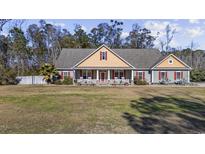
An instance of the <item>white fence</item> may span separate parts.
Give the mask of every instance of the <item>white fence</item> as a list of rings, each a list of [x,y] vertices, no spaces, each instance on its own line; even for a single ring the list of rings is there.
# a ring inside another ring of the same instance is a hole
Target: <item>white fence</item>
[[[17,78],[15,79],[19,80],[19,84],[46,84],[46,81],[42,79],[45,77],[41,76],[17,76]]]

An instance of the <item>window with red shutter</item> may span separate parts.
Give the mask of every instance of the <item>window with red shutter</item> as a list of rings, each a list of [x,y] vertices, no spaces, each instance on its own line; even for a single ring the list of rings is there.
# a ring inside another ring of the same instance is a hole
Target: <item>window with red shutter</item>
[[[137,81],[138,79],[138,71],[136,71],[136,77],[135,77]]]
[[[161,80],[161,72],[159,70],[158,79]]]
[[[107,50],[105,53],[105,60],[107,60]]]
[[[80,70],[80,77],[82,77],[82,70]]]
[[[143,70],[143,80],[145,80],[145,72]]]
[[[114,70],[112,70],[112,79],[114,79]]]
[[[61,71],[61,79],[63,79],[63,71]]]
[[[100,60],[102,60],[102,52],[100,50]]]
[[[107,51],[102,51],[101,54],[101,60],[107,60]]]

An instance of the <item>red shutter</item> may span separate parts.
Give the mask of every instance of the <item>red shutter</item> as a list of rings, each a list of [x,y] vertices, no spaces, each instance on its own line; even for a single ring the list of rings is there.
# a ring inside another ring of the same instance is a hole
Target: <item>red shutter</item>
[[[102,52],[100,50],[100,60],[102,60]]]
[[[176,80],[176,72],[174,72],[174,80]]]
[[[161,72],[159,70],[159,77],[158,75],[159,78],[157,79],[161,80]]]
[[[168,72],[166,72],[166,79],[168,79]]]
[[[114,79],[114,70],[112,70],[112,79]]]
[[[106,55],[106,61],[107,59],[107,51],[104,53],[106,53],[105,57]]]
[[[126,80],[126,70],[124,70],[124,77]]]
[[[183,79],[183,70],[181,73],[181,79]]]
[[[136,80],[138,80],[138,71],[136,71]]]
[[[143,70],[143,80],[145,80],[145,72]]]
[[[80,70],[80,77],[82,77],[82,70]]]
[[[63,71],[61,71],[61,79],[63,79]]]
[[[94,77],[94,70],[92,70],[92,80]]]

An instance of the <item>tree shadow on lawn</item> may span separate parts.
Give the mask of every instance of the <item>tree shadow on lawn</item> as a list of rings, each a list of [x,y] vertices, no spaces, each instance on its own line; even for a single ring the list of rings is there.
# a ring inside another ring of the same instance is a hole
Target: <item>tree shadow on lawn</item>
[[[129,125],[138,133],[175,133],[179,134],[183,133],[205,133],[205,101],[201,99],[197,98],[186,99],[182,98],[176,98],[172,96],[152,96],[152,94],[150,98],[141,98],[138,100],[132,100],[130,105],[136,112],[132,113],[124,112],[123,117],[127,120]]]

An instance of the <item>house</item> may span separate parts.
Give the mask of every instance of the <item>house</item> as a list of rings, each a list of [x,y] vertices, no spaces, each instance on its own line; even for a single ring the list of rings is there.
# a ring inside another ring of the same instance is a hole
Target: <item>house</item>
[[[188,82],[190,81],[190,73],[191,67],[186,64],[181,60],[172,54],[166,56],[162,56],[159,50],[155,49],[111,49],[105,45],[103,45],[96,49],[62,49],[61,53],[55,65],[62,77],[62,79],[69,75],[75,82],[80,83],[108,84],[117,83],[127,83],[132,84],[135,79],[144,80],[151,84],[159,83],[163,81],[166,81],[170,83],[174,83],[182,80]]]

